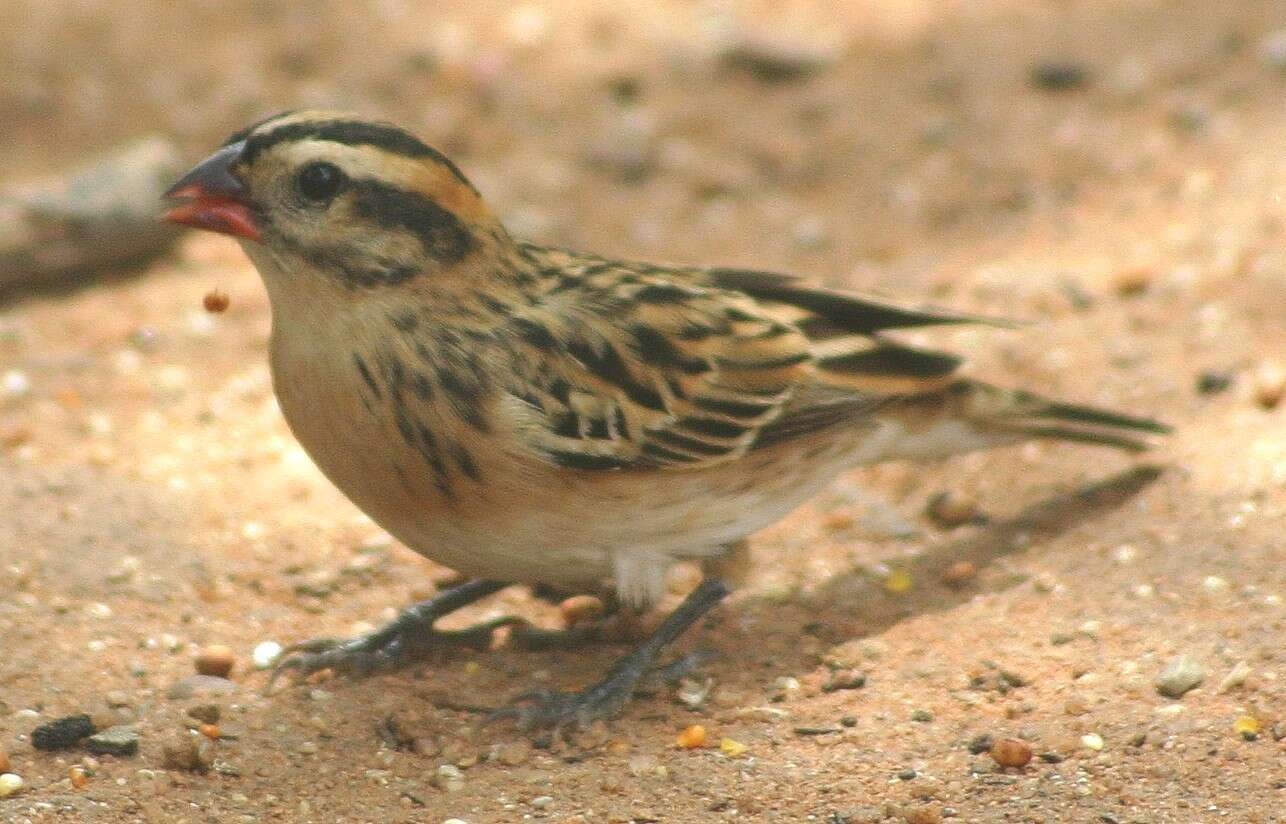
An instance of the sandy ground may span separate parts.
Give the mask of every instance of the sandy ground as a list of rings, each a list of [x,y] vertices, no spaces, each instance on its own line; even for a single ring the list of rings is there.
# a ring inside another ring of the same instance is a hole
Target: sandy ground
[[[256,643],[361,632],[452,575],[389,541],[314,470],[279,419],[265,366],[268,308],[257,277],[231,242],[195,236],[141,276],[0,306],[0,747],[26,786],[0,804],[2,822],[488,822],[765,821],[1178,822],[1286,820],[1286,520],[1286,401],[1271,409],[1274,364],[1286,364],[1286,11],[1279,2],[1031,2],[653,3],[642,9],[580,0],[543,3],[293,4],[7,2],[0,12],[0,109],[7,133],[0,174],[18,180],[148,131],[174,135],[196,156],[254,115],[306,103],[352,107],[408,124],[455,157],[518,234],[626,257],[744,265],[798,272],[823,282],[1033,321],[1017,331],[971,329],[933,338],[971,356],[978,375],[1161,418],[1177,429],[1147,464],[1084,447],[1039,445],[965,457],[940,466],[890,466],[857,472],[754,543],[757,574],[683,646],[715,650],[708,698],[694,710],[661,685],[633,705],[593,749],[530,748],[503,726],[473,734],[464,704],[497,705],[530,685],[583,686],[620,651],[458,653],[408,673],[298,686],[267,698],[249,657]],[[135,757],[36,752],[28,737],[37,725],[78,711],[136,726],[143,745]],[[210,773],[176,770],[163,756],[194,704],[222,708]],[[196,649],[226,643],[238,656],[231,684],[186,698]],[[944,489],[975,500],[991,521],[944,530],[922,517],[926,500]],[[460,615],[460,622],[511,612],[557,627],[558,611],[516,587]],[[969,744],[980,735],[1024,738],[1039,757],[1006,772]],[[1179,700],[1158,695],[1153,680],[1181,654],[1204,670],[1204,682]],[[803,75],[768,80],[729,57],[765,43]],[[226,315],[204,314],[201,295],[217,286],[232,297]],[[712,747],[677,750],[677,733],[704,724]],[[865,673],[864,687],[826,691],[836,669]],[[948,587],[943,571],[964,560],[977,574]],[[1198,391],[1204,374],[1231,380],[1224,392]],[[889,537],[899,517],[915,534]]]

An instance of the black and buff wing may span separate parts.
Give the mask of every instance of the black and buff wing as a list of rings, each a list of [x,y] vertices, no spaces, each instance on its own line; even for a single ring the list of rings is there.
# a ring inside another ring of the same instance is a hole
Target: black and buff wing
[[[565,278],[530,306],[517,310],[502,333],[519,371],[510,392],[513,412],[530,445],[550,461],[575,469],[695,468],[735,459],[754,447],[810,432],[894,398],[942,388],[959,364],[953,356],[910,348],[880,337],[883,330],[974,320],[963,316],[916,312],[834,291],[809,288],[783,276],[736,270],[673,270],[601,261]]]

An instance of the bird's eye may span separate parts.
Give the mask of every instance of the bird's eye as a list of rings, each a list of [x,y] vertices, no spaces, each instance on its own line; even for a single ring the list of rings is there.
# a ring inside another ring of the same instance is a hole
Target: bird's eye
[[[346,180],[344,173],[336,166],[327,162],[314,162],[304,167],[298,174],[297,183],[300,191],[307,199],[317,202],[329,201],[340,191]]]

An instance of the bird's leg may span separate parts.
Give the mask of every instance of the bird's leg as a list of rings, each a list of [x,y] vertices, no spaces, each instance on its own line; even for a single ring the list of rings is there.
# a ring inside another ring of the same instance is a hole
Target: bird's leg
[[[614,664],[602,680],[581,692],[566,693],[549,690],[532,691],[520,696],[513,706],[496,711],[486,718],[487,722],[509,718],[515,719],[522,729],[582,727],[596,720],[609,718],[617,714],[629,701],[638,682],[652,667],[659,653],[694,623],[727,596],[729,589],[721,579],[706,579],[678,606],[645,641]]]
[[[489,644],[494,630],[498,627],[522,622],[516,617],[504,616],[483,622],[463,630],[436,630],[434,625],[438,619],[508,586],[506,582],[477,579],[452,588],[407,608],[388,624],[370,633],[351,639],[315,639],[295,644],[283,650],[270,678],[269,689],[281,675],[289,671],[301,678],[324,669],[360,676],[376,670],[391,669],[408,664],[443,646],[466,646],[483,649]]]

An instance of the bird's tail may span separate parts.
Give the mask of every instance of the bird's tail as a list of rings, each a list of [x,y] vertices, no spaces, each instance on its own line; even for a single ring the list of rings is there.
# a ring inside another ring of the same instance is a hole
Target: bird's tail
[[[1139,452],[1152,446],[1147,437],[1171,432],[1170,427],[1158,421],[1085,406],[1054,401],[1029,392],[1005,389],[976,381],[964,380],[954,384],[946,391],[953,395],[959,417],[971,422],[982,431],[991,434],[1001,441],[1015,441],[1044,438],[1102,445]]]

